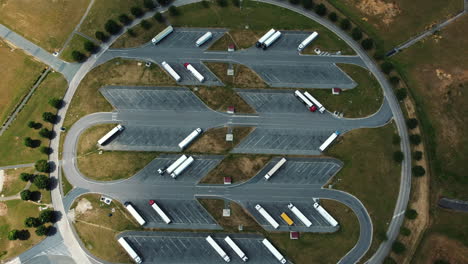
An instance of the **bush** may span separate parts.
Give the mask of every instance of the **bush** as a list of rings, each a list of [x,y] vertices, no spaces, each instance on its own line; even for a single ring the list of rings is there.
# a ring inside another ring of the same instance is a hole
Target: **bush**
[[[25,182],[32,180],[33,176],[34,176],[33,174],[25,173],[21,173],[20,175],[20,179]]]
[[[419,177],[424,176],[426,171],[425,171],[424,167],[417,165],[419,166],[415,166],[412,168],[412,172],[415,177]]]
[[[391,76],[389,79],[390,83],[394,86],[397,86],[399,84],[400,80],[401,79],[397,76]]]
[[[407,92],[405,88],[401,88],[397,90],[396,93],[396,98],[400,101],[404,100],[407,96]]]
[[[402,234],[404,236],[409,236],[411,234],[411,230],[407,228],[402,226],[400,229],[400,234]]]
[[[44,175],[36,175],[38,176],[34,177],[33,183],[40,189],[49,189],[50,185],[50,178],[48,176]]]
[[[51,223],[55,222],[55,212],[51,210],[48,209],[43,211],[39,214],[39,218],[40,222],[44,224],[49,222]]]
[[[63,101],[61,99],[57,98],[51,98],[50,100],[49,98],[48,104],[57,109],[60,109],[63,105]]]
[[[50,229],[50,228],[43,225],[39,225],[35,231],[36,235],[40,236],[44,236],[47,235]]]
[[[144,11],[139,7],[132,7],[130,11],[132,15],[136,17],[137,18],[141,17],[142,15],[143,17]]]
[[[296,5],[300,3],[300,0],[289,0],[290,3]]]
[[[20,231],[16,229],[12,229],[14,230],[9,231],[8,236],[8,240],[17,240],[19,236]]]
[[[316,6],[315,7],[315,11],[317,14],[321,16],[325,16],[326,15],[328,11],[325,5],[324,4],[320,4]]]
[[[400,163],[403,161],[404,157],[404,156],[403,152],[399,151],[395,151],[393,155],[393,158],[395,162]]]
[[[415,151],[413,154],[413,158],[418,161],[422,159],[423,155],[423,152],[419,151]]]
[[[49,162],[46,160],[40,160],[35,163],[35,167],[37,171],[46,173],[50,172],[51,168]]]
[[[232,4],[236,7],[240,7],[240,0],[232,0]]]
[[[388,61],[386,61],[382,63],[381,66],[382,71],[386,74],[388,74],[394,69],[394,65],[390,62]]]
[[[203,7],[208,8],[209,8],[210,4],[210,2],[205,0],[201,1]]]
[[[34,141],[29,137],[26,137],[23,142],[23,143],[26,147],[30,147],[31,148],[35,147]]]
[[[345,30],[349,30],[351,27],[351,23],[349,19],[343,19],[342,21],[341,19],[340,25],[341,29]]]
[[[78,62],[82,62],[86,60],[86,56],[81,52],[76,50],[73,50],[71,54],[73,61]]]
[[[392,245],[392,251],[397,254],[401,254],[405,252],[406,250],[406,246],[402,243],[398,241],[395,241]]]
[[[29,190],[24,190],[20,192],[20,196],[22,200],[27,201],[27,200],[31,200],[32,194],[33,193]]]
[[[313,0],[302,0],[301,2],[302,6],[306,9],[312,9],[314,6]]]
[[[172,16],[176,16],[180,15],[180,12],[178,8],[174,6],[171,6],[169,9],[169,14]]]
[[[108,39],[108,37],[104,32],[100,31],[96,31],[95,33],[95,37],[99,40],[103,42],[106,42]]]
[[[409,136],[410,143],[415,145],[419,145],[421,143],[421,139],[420,135],[416,134],[413,134]]]
[[[164,22],[164,18],[162,14],[159,12],[157,12],[153,17],[154,19],[160,23]]]
[[[163,6],[165,6],[169,4],[170,2],[170,0],[158,0],[158,3]]]
[[[109,34],[114,35],[118,33],[119,33],[122,28],[120,25],[113,20],[108,20],[105,25],[105,29]]]
[[[33,227],[37,227],[41,225],[41,223],[39,219],[34,217],[29,217],[27,218],[26,218],[24,222],[25,226],[30,228]]]
[[[329,19],[333,22],[339,21],[338,20],[338,16],[335,12],[331,12],[328,16]]]
[[[40,152],[43,154],[48,155],[52,153],[52,148],[44,146],[43,145],[40,149]]]
[[[228,5],[228,4],[227,0],[216,0],[216,1],[218,5],[218,6],[223,7],[227,7]]]
[[[141,27],[145,30],[147,30],[151,28],[152,26],[152,25],[149,21],[145,20],[141,21]]]
[[[409,129],[413,129],[417,127],[418,125],[418,120],[415,118],[411,118],[407,120],[406,123]]]
[[[144,7],[148,9],[148,10],[152,10],[156,7],[155,6],[152,0],[144,0],[144,4],[143,2]]]
[[[392,138],[392,143],[393,145],[397,145],[400,144],[401,140],[400,136],[398,134],[394,134]]]
[[[353,29],[351,34],[353,39],[357,41],[361,40],[363,36],[362,31],[358,28],[357,27]]]
[[[405,213],[405,217],[408,219],[413,220],[417,218],[418,214],[416,210],[412,209],[407,209]]]
[[[118,18],[118,19],[122,24],[127,25],[131,24],[132,20],[129,16],[125,14],[121,14]]]
[[[48,139],[52,138],[53,132],[53,131],[46,129],[48,128],[44,128],[39,131],[39,135],[44,138],[48,138]]]
[[[361,43],[361,44],[364,49],[364,50],[368,50],[372,49],[374,44],[373,39],[369,38],[364,39]]]

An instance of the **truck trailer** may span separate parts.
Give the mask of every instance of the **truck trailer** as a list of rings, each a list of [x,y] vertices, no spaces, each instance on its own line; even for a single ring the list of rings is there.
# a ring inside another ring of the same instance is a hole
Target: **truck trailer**
[[[245,254],[237,245],[229,236],[226,236],[225,241],[235,252],[244,262],[247,262],[248,258]]]
[[[207,236],[209,237],[206,237],[206,240],[215,250],[224,260],[226,262],[230,262],[230,258],[229,257],[226,253],[218,244],[211,236]]]
[[[271,29],[259,39],[256,43],[256,47],[259,48],[263,45],[262,44],[276,32],[276,30],[272,28],[273,29]]]
[[[185,155],[183,155],[180,157],[166,169],[166,171],[169,175],[170,174],[185,161],[188,157]]]
[[[123,131],[124,129],[124,127],[123,126],[119,124],[107,133],[100,139],[98,140],[98,144],[102,146],[104,144],[113,136],[119,132]]]
[[[261,205],[257,204],[255,207],[255,209],[271,224],[276,230],[279,226],[279,224],[273,218]]]
[[[198,47],[199,47],[205,43],[210,39],[211,39],[213,35],[212,34],[211,32],[206,32],[205,34],[198,39],[197,38],[196,45]]]
[[[173,179],[174,177],[174,179],[178,176],[188,167],[193,163],[194,159],[194,158],[190,156],[189,158],[188,158],[179,166],[170,174]]]
[[[130,202],[125,202],[124,205],[126,208],[139,224],[143,226],[146,222],[142,217],[136,210]]]
[[[267,180],[273,176],[286,162],[287,160],[284,158],[282,158],[277,164],[265,174],[264,178]]]
[[[334,226],[334,227],[338,225],[338,222],[324,209],[321,205],[316,202],[315,204],[314,202],[314,208],[328,221],[330,225]]]
[[[286,262],[286,260],[280,252],[266,239],[266,238],[262,240],[262,242],[264,245],[274,256],[280,263],[285,264]]]
[[[322,104],[309,93],[307,92],[304,93],[304,94],[318,109],[320,113],[324,113],[325,109],[326,110]]]
[[[281,32],[280,31],[276,31],[275,33],[262,44],[262,49],[265,50],[273,44],[276,40],[280,38],[281,34]]]
[[[200,82],[203,82],[205,78],[204,77],[204,76],[199,73],[190,63],[185,63],[184,65],[188,71],[190,71],[193,76]]]
[[[177,73],[167,62],[163,61],[162,64],[163,67],[177,82],[181,80],[181,78]]]
[[[139,256],[135,251],[128,243],[123,237],[122,237],[118,239],[119,244],[121,245],[130,256],[136,263],[142,263],[142,259]]]
[[[162,219],[166,224],[169,224],[171,221],[164,211],[158,206],[154,200],[150,200],[149,203],[152,207]]]
[[[317,109],[317,107],[313,105],[313,103],[303,95],[300,91],[296,90],[295,93],[296,98],[297,98],[310,110],[308,111],[315,112]]]
[[[152,44],[155,45],[158,43],[167,36],[174,31],[172,26],[169,26],[155,36],[152,40]]]
[[[202,129],[200,128],[198,128],[196,129],[188,135],[185,139],[181,141],[178,145],[182,150],[186,147],[197,137],[202,133]]]
[[[294,221],[284,212],[280,215],[283,220],[290,226],[294,224]]]
[[[337,138],[340,133],[339,131],[335,131],[335,132],[331,134],[329,138],[327,138],[325,142],[319,147],[319,150],[322,152]]]
[[[317,32],[313,32],[312,34],[308,36],[305,40],[302,41],[298,47],[298,49],[296,49],[300,52],[301,51],[308,45],[317,37],[318,37],[318,33]]]
[[[312,224],[310,220],[296,207],[291,203],[287,206],[306,227],[310,227]]]

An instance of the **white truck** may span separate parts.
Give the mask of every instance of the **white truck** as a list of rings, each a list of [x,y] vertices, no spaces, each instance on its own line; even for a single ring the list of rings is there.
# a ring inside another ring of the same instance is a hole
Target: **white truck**
[[[248,258],[246,255],[237,245],[229,236],[226,236],[225,241],[234,251],[242,260],[242,261],[247,262]]]
[[[204,77],[204,76],[197,71],[190,63],[185,63],[184,65],[188,71],[190,71],[193,76],[200,82],[203,82],[205,78]]]
[[[188,157],[185,155],[183,155],[180,157],[166,169],[166,171],[169,175],[170,174],[185,161]]]
[[[306,92],[304,94],[318,109],[320,113],[324,113],[325,109],[326,110],[324,106],[315,98],[310,94],[310,93]]]
[[[295,93],[295,97],[299,99],[309,110],[309,111],[314,112],[317,110],[317,107],[313,105],[313,103],[303,95],[300,91],[296,90]]]
[[[321,205],[316,202],[315,204],[314,202],[314,208],[328,221],[330,225],[334,226],[334,227],[338,225],[338,222],[324,209]]]
[[[124,205],[126,208],[139,224],[143,226],[146,222],[138,212],[133,206],[130,202],[125,202]]]
[[[177,145],[183,150],[186,147],[197,137],[202,133],[202,129],[201,128],[197,128],[192,132],[184,139]]]
[[[255,209],[271,224],[276,230],[279,226],[279,225],[276,220],[272,219],[274,218],[260,205],[258,203],[255,207]]]
[[[139,256],[135,251],[128,243],[123,237],[122,237],[118,239],[118,241],[120,244],[130,256],[137,264],[142,263],[142,259]]]
[[[275,33],[262,44],[262,49],[265,50],[270,46],[278,39],[280,38],[281,34],[281,32],[280,31],[276,31]]]
[[[171,222],[171,221],[164,211],[158,206],[154,200],[150,200],[149,203],[152,207],[162,219],[166,224],[172,223]]]
[[[212,38],[213,34],[210,32],[206,32],[205,34],[198,39],[197,38],[196,45],[198,47],[199,47],[205,43],[210,39]]]
[[[312,224],[310,220],[296,207],[291,203],[287,206],[306,227],[310,227]]]
[[[179,74],[165,61],[163,61],[162,64],[163,67],[177,82],[181,80],[181,78]]]
[[[265,174],[264,178],[267,180],[269,180],[281,167],[285,164],[287,160],[284,158],[282,158],[277,164]]]
[[[179,166],[170,174],[173,179],[174,177],[174,179],[182,173],[187,167],[193,163],[194,159],[194,158],[190,156],[189,158],[188,158]]]
[[[272,245],[270,241],[269,241],[265,238],[262,242],[264,245],[274,256],[280,263],[285,264],[287,262],[286,260],[280,252]]]
[[[308,45],[317,37],[318,37],[318,33],[317,32],[313,32],[312,34],[308,36],[305,40],[302,41],[298,47],[298,49],[296,49],[300,52],[301,51]]]
[[[173,28],[172,26],[169,26],[155,36],[152,40],[152,44],[155,45],[158,43],[167,36],[171,33],[172,33],[174,29]]]
[[[276,32],[276,30],[272,28],[273,29],[271,29],[260,38],[256,43],[256,47],[259,48],[263,45],[262,44]]]
[[[329,138],[327,138],[324,142],[319,148],[320,151],[322,152],[337,138],[340,133],[339,131],[335,131],[335,132],[331,134]]]
[[[117,133],[123,131],[124,129],[124,127],[123,126],[119,124],[103,136],[102,138],[98,140],[98,144],[102,146],[104,144],[113,136]]]
[[[226,262],[230,262],[230,258],[229,257],[226,253],[218,244],[211,236],[207,236],[209,237],[206,237],[206,240],[215,250],[224,260]]]

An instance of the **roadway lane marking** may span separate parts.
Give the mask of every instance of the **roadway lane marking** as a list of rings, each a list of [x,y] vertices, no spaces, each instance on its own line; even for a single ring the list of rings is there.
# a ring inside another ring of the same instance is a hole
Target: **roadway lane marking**
[[[401,211],[401,212],[393,216],[392,219],[396,218],[400,216],[405,213],[405,211]]]

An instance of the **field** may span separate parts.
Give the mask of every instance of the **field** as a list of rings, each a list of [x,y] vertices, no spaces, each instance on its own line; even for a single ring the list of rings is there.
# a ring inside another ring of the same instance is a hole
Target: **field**
[[[74,62],[72,55],[71,55],[74,50],[79,51],[89,56],[88,51],[87,53],[84,49],[84,43],[88,41],[88,40],[80,35],[76,34],[74,34],[71,40],[66,47],[62,52],[60,55],[60,58],[66,61],[70,62]]]
[[[24,138],[31,137],[32,139],[41,141],[41,146],[48,146],[48,140],[40,137],[37,130],[27,126],[28,121],[33,121],[41,123],[43,128],[51,129],[51,124],[47,123],[42,120],[42,113],[47,111],[55,113],[56,109],[52,107],[48,104],[48,100],[53,97],[62,98],[67,88],[67,83],[60,73],[50,73],[44,80],[10,126],[0,138],[0,165],[9,165],[31,163],[47,157],[39,151],[39,148],[28,148],[23,145]]]
[[[143,44],[149,41],[159,32],[163,30],[167,25],[159,23],[153,19],[147,19],[148,22],[152,24],[151,28],[147,30],[142,28],[140,24],[132,28],[132,30],[134,35],[131,35],[128,33],[125,34],[116,40],[112,46],[112,48],[124,48],[135,47]]]
[[[232,142],[226,142],[226,135],[229,129],[226,126],[221,128],[214,128],[207,131],[188,148],[186,152],[202,153],[225,154],[234,147],[253,130],[251,127],[236,127],[232,128],[233,140]]]
[[[61,177],[61,181],[63,193],[64,197],[65,196],[73,189],[73,187],[66,177],[66,176],[63,171],[63,168],[60,169],[62,170]]]
[[[59,50],[75,27],[79,22],[89,4],[90,0],[76,0],[72,1],[64,0],[35,0],[33,4],[30,0],[2,0],[0,3],[0,22],[14,31],[50,52]]]
[[[237,64],[233,64],[232,68],[234,71],[234,76],[227,76],[227,71],[229,66],[227,63],[205,62],[205,64],[213,73],[217,75],[224,84],[230,87],[237,88],[252,88],[267,87],[267,84],[253,71],[249,68],[243,65]]]
[[[35,169],[32,167],[28,167],[30,168],[24,168],[12,169],[4,170],[4,179],[2,191],[1,190],[0,194],[4,196],[4,197],[13,196],[17,194],[25,188],[27,183],[22,181],[18,176],[22,173],[34,173]]]

